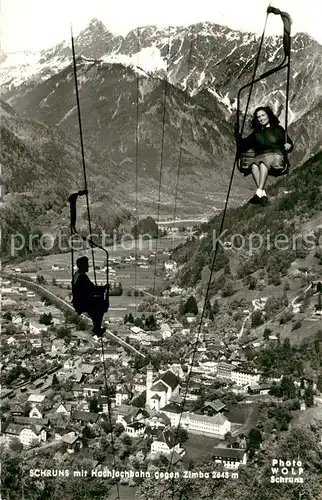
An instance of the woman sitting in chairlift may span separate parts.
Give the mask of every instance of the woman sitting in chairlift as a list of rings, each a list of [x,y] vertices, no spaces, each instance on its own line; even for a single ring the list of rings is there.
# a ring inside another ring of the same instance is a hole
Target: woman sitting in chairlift
[[[239,155],[251,150],[254,152],[254,158],[251,159],[250,166],[243,170],[244,175],[252,174],[256,187],[256,193],[249,201],[249,203],[265,205],[269,202],[264,188],[267,180],[268,175],[275,176],[285,175],[288,171],[289,165],[287,154],[291,152],[293,148],[293,143],[289,136],[285,142],[285,129],[279,124],[279,120],[275,115],[269,106],[265,107],[259,107],[255,110],[251,124],[253,131],[248,137],[243,138],[237,133],[237,139]]]

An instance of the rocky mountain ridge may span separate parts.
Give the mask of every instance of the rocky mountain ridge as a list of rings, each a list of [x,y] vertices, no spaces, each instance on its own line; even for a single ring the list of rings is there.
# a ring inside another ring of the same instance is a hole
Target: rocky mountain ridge
[[[231,112],[236,106],[236,90],[250,79],[259,43],[259,37],[251,33],[245,33],[207,22],[184,27],[171,27],[164,29],[153,26],[145,26],[131,31],[124,37],[110,33],[101,21],[94,19],[75,39],[76,53],[89,58],[141,68],[150,75],[165,78],[171,83],[194,94],[208,88]],[[296,33],[292,40],[292,82],[295,86],[293,100],[291,104],[291,122],[309,110],[317,97],[321,97],[321,68],[322,46],[305,33]],[[20,90],[21,76],[17,82],[8,70],[6,74],[6,59],[1,65],[3,95],[7,101],[14,103],[17,96],[66,67],[71,61],[71,41],[67,40],[50,49],[39,51],[39,61],[30,61],[30,80],[26,74],[23,86]],[[278,107],[285,93],[285,76],[280,71],[255,89],[254,100],[260,104],[264,99],[271,101]],[[259,72],[262,73],[275,62],[282,59],[282,41],[280,36],[265,38]],[[307,97],[304,107],[303,98],[304,93]],[[270,87],[275,87],[271,92]]]

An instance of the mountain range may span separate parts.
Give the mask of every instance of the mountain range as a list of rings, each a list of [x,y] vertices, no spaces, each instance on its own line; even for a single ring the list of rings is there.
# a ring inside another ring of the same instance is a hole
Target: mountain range
[[[233,133],[238,88],[250,80],[260,37],[209,23],[163,29],[153,26],[137,28],[124,37],[110,33],[99,20],[94,19],[76,38],[77,68],[84,141],[90,175],[90,189],[94,198],[102,204],[102,214],[115,210],[119,214],[132,212],[138,198],[138,216],[156,214],[161,178],[160,213],[167,216],[173,213],[176,192],[178,196],[178,215],[210,214],[223,206],[235,152]],[[81,165],[78,121],[70,41],[64,41],[51,49],[24,55],[25,64],[20,65],[20,54],[2,54],[0,58],[2,97],[15,113],[3,124],[3,140],[11,142],[18,122],[21,129],[19,139],[25,141],[30,129],[36,131],[37,140],[28,144],[35,151],[50,137],[56,137],[53,158],[64,156],[61,185],[69,185],[65,181],[71,174],[81,183]],[[322,121],[322,46],[306,34],[298,32],[292,39],[291,85],[289,113],[289,132],[296,145],[291,160],[293,168],[319,151],[322,145],[320,125]],[[286,73],[281,71],[255,87],[250,108],[270,102],[284,123]],[[282,37],[266,37],[258,69],[262,73],[278,63],[283,58]],[[234,180],[231,204],[237,206],[253,190],[252,183],[237,174]],[[24,191],[28,184],[21,186],[22,178],[10,184],[11,193]],[[45,157],[43,178],[50,179],[55,172]],[[21,160],[13,155],[12,148],[8,146],[5,161],[9,166],[14,158],[22,167]],[[73,149],[73,160],[65,152],[68,147]],[[41,176],[35,168],[35,179]]]

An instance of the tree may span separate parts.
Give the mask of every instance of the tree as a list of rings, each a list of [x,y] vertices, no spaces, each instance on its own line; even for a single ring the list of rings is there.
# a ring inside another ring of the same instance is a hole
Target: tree
[[[248,438],[248,448],[251,456],[253,455],[256,449],[259,449],[262,442],[262,438],[261,431],[257,428],[253,428],[249,431]]]
[[[69,327],[62,325],[58,327],[56,331],[57,338],[66,339],[71,339],[71,330]]]
[[[121,439],[124,445],[129,446],[133,445],[132,444],[132,440],[131,436],[127,435],[129,434],[124,433],[121,437]]]
[[[158,236],[159,229],[158,231],[158,226],[156,222],[152,217],[148,216],[147,218],[143,219],[142,219],[133,227],[132,232],[132,233],[136,239],[140,234],[145,235],[143,234],[148,234],[154,238]]]
[[[66,311],[64,314],[65,319],[66,323],[71,324],[73,324],[78,325],[79,319],[80,319],[77,313],[75,312],[70,311]]]
[[[9,446],[12,451],[19,453],[23,450],[23,446],[21,442],[20,442],[18,438],[15,438],[11,440]]]
[[[116,423],[114,427],[114,434],[119,437],[124,431],[124,426],[120,423]]]
[[[227,444],[228,448],[232,443],[232,439],[233,440],[231,432],[228,431],[225,435],[224,438],[226,442],[227,440]]]
[[[182,444],[187,441],[189,437],[188,433],[186,429],[180,426],[179,427],[179,428],[174,429],[174,433],[177,438],[177,441],[181,444]]]
[[[289,309],[288,309],[281,315],[280,320],[280,324],[285,324],[293,318],[293,312]]]
[[[262,311],[257,309],[257,310],[254,311],[251,316],[251,324],[252,328],[256,328],[260,326],[264,323],[263,314],[262,316]]]
[[[229,262],[225,265],[224,270],[224,274],[227,275],[231,275],[231,271]]]
[[[305,390],[304,395],[304,400],[307,407],[310,407],[314,406],[314,397],[313,388],[312,384],[309,384]]]
[[[48,326],[52,324],[52,320],[53,318],[51,313],[47,314],[45,313],[40,316],[39,321],[40,324],[43,324]]]
[[[97,397],[94,395],[89,401],[89,411],[94,413],[98,413],[99,411],[99,406]]]
[[[208,317],[209,317],[211,313],[213,317],[212,310],[212,309],[209,297],[208,296],[205,304],[205,312]]]
[[[9,335],[14,335],[18,333],[18,329],[13,323],[9,323],[6,327],[6,333]]]
[[[297,322],[296,320],[292,326],[292,331],[296,330],[300,328],[301,328],[302,324],[302,323],[299,319]]]
[[[234,283],[231,279],[227,279],[229,280],[226,280],[222,288],[222,295],[223,297],[227,297],[232,296],[235,292],[235,287]]]
[[[82,432],[83,436],[85,439],[86,440],[91,439],[95,437],[94,431],[87,425],[85,425]]]
[[[198,315],[198,306],[195,297],[191,296],[190,296],[186,302],[185,306],[184,307],[184,314],[188,314],[190,313],[196,315],[194,316]]]
[[[145,325],[146,329],[150,330],[151,331],[155,331],[157,329],[157,325],[156,320],[154,316],[155,315],[151,315],[147,317],[145,321]]]
[[[296,396],[296,391],[293,380],[293,377],[284,375],[282,378],[281,383],[281,390],[283,397],[287,398],[288,399],[294,399]]]
[[[88,326],[88,325],[87,321],[83,318],[79,317],[78,321],[77,326],[79,330],[83,331],[87,330]]]
[[[204,406],[206,401],[206,394],[204,389],[201,389],[200,393],[196,401],[193,402],[193,411],[195,411],[197,412],[203,409]]]
[[[320,374],[317,379],[317,390],[320,392],[322,392],[322,374]]]
[[[249,281],[248,286],[250,290],[254,290],[256,289],[257,281],[256,277],[252,276],[249,279]]]
[[[264,340],[269,340],[269,337],[272,332],[273,331],[269,328],[265,328],[263,335]]]
[[[217,299],[216,299],[213,304],[212,311],[214,315],[217,315],[219,313],[220,309],[219,303]]]
[[[143,329],[144,328],[144,324],[140,316],[138,316],[135,318],[134,325],[135,326]]]

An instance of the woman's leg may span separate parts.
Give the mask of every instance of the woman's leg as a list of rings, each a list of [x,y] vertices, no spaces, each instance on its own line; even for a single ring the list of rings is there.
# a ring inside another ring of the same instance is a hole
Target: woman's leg
[[[260,175],[259,166],[255,163],[254,163],[250,166],[250,170],[255,184],[257,189],[255,194],[248,202],[248,203],[255,204],[259,203],[260,193],[259,187],[260,179]]]
[[[257,189],[256,190],[255,196],[256,197],[252,198],[252,202],[257,202],[258,198],[260,198],[264,195],[262,195],[262,191],[260,188],[260,169],[258,165],[255,164],[257,163],[253,163],[251,167],[251,172]]]
[[[259,165],[259,184],[258,186],[260,190],[263,190],[265,186],[267,179],[269,170],[264,163],[261,162]]]
[[[256,186],[256,188],[259,188],[260,180],[260,172],[259,168],[257,164],[253,163],[251,166],[250,170]]]

